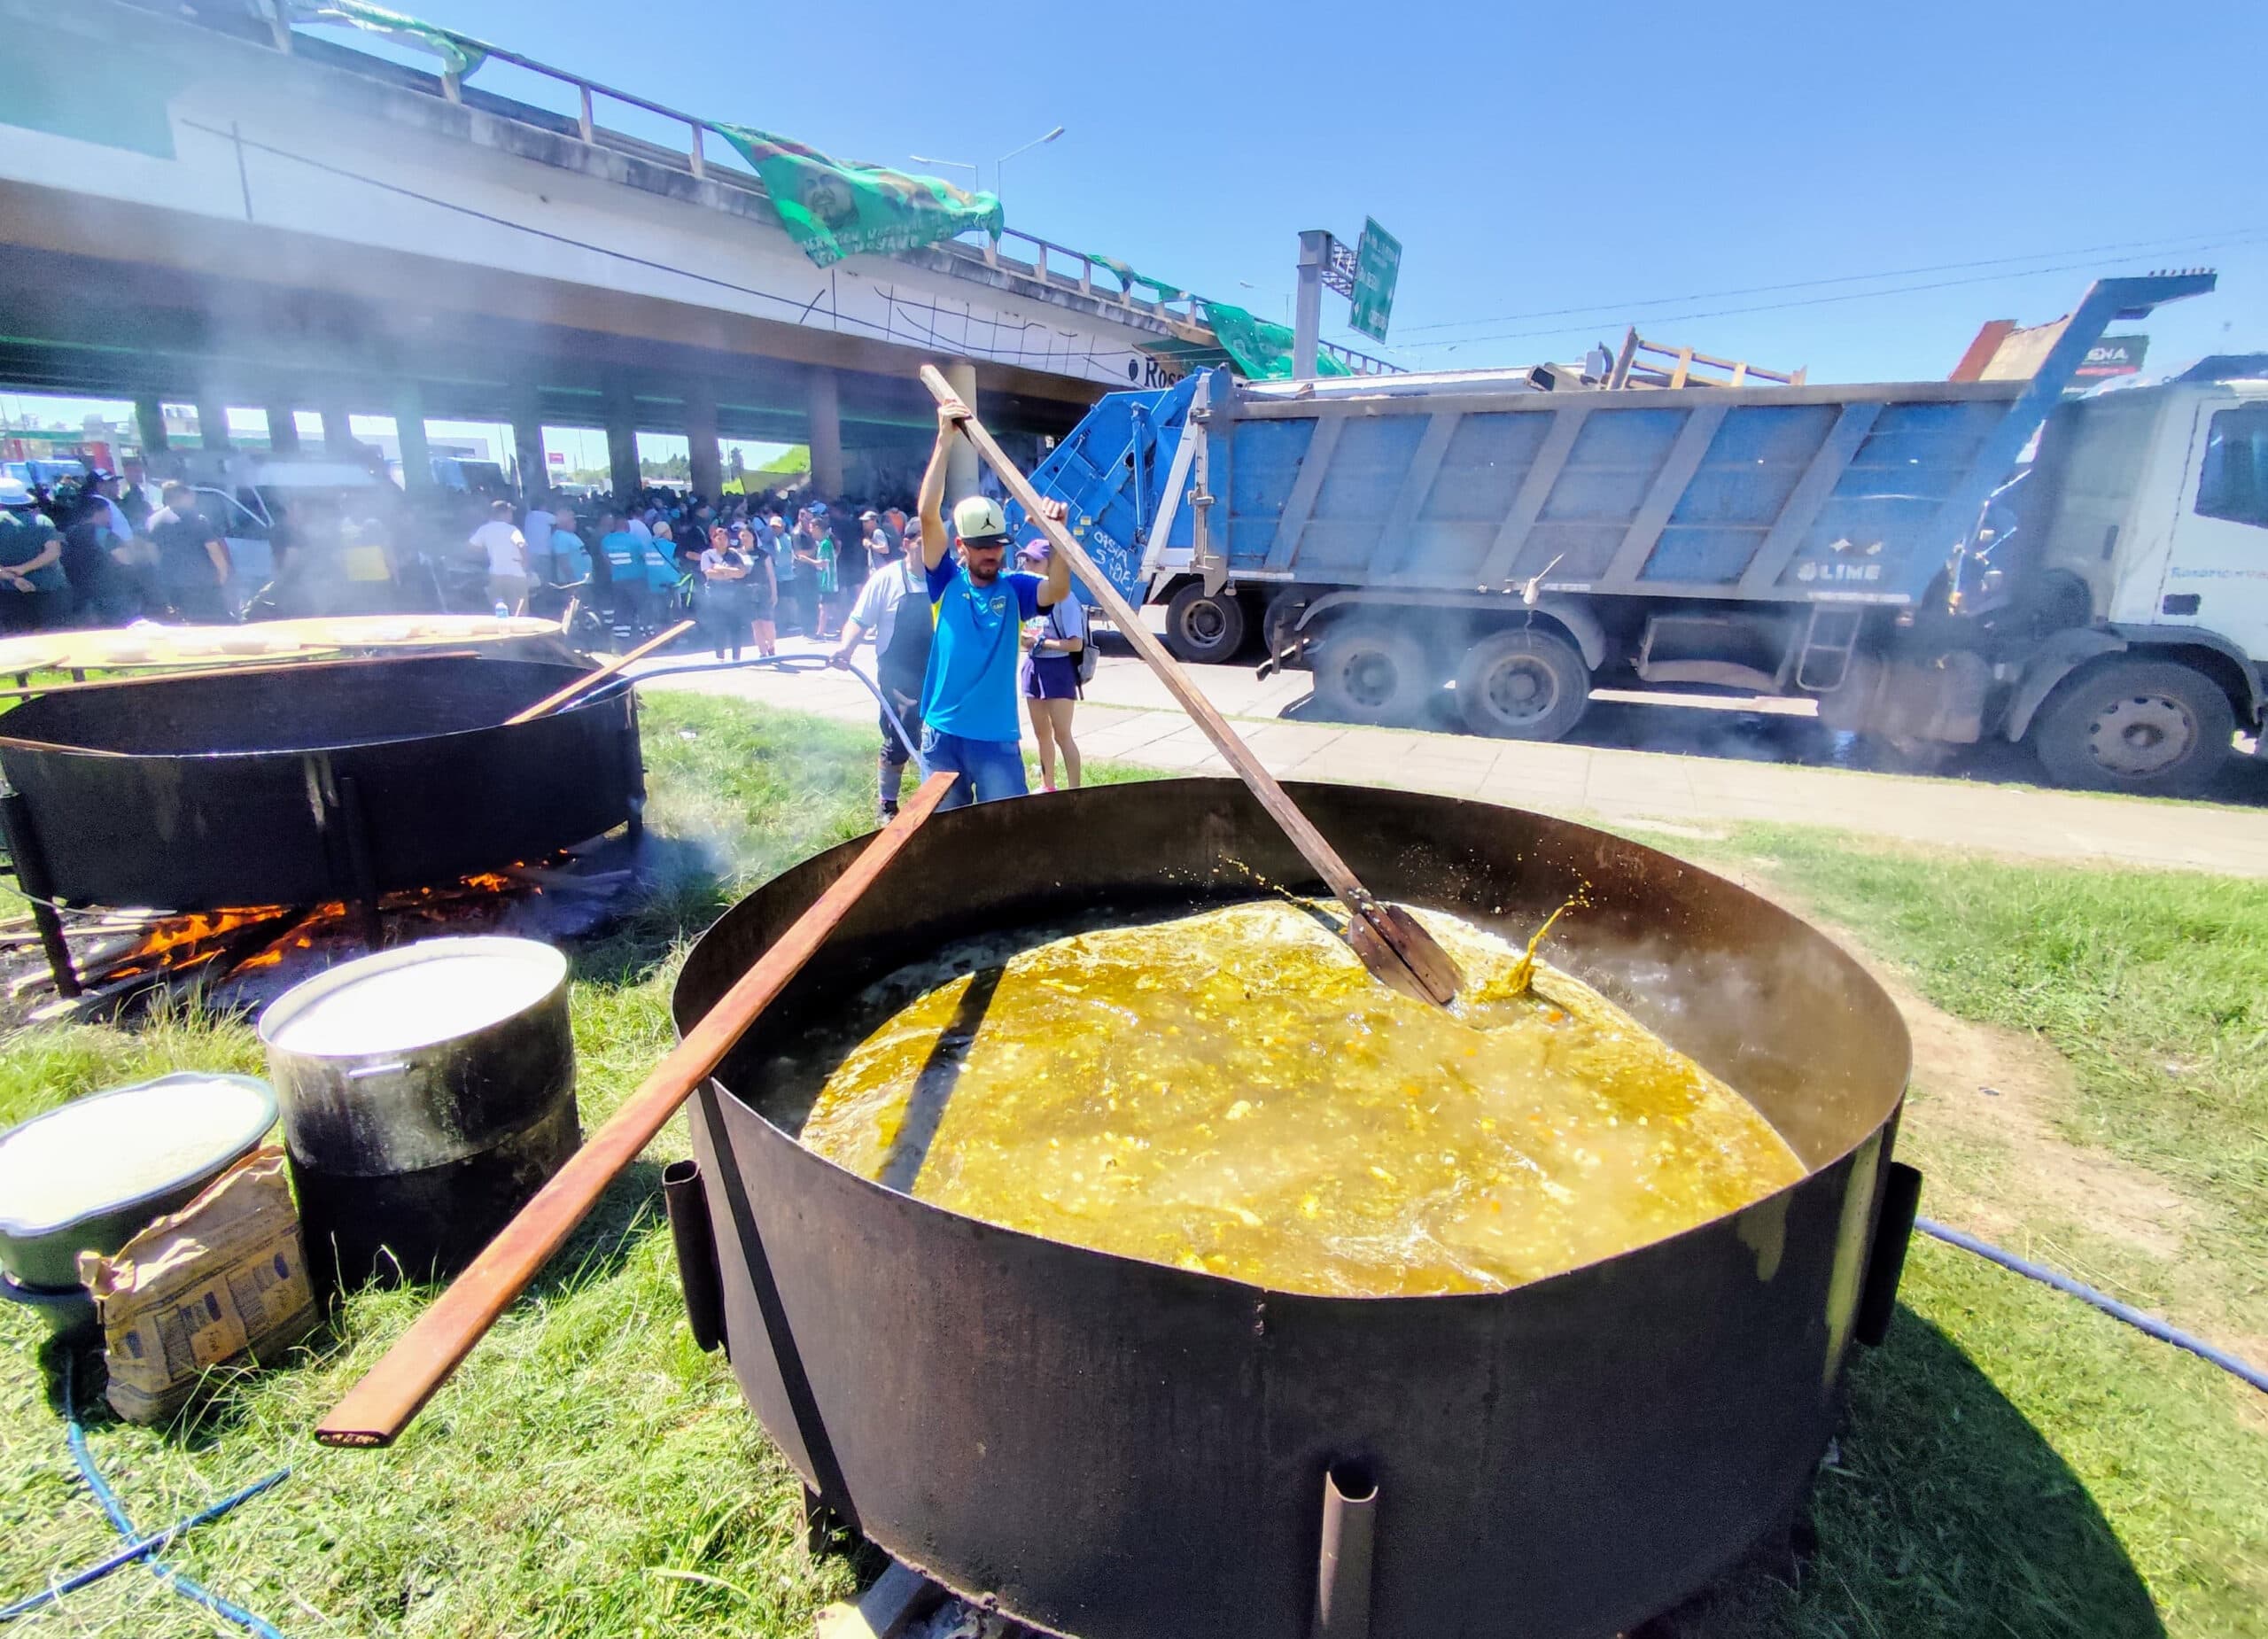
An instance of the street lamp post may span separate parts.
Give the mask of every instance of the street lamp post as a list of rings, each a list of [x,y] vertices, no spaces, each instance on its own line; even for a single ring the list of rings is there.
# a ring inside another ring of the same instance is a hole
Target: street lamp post
[[[997,159],[995,163],[996,177],[995,198],[1003,196],[1002,167],[1007,159],[1015,158],[1030,150],[1043,144],[1052,143],[1064,135],[1066,128],[1060,124],[1049,131]]]

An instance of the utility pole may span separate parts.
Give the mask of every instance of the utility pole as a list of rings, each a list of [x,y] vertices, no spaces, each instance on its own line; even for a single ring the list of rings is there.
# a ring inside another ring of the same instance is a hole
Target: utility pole
[[[1333,237],[1328,230],[1302,230],[1299,240],[1293,370],[1295,379],[1314,379],[1317,372],[1324,276],[1331,265]]]

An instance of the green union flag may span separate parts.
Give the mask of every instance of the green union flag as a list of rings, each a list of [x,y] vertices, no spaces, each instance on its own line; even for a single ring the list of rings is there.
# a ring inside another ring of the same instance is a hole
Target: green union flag
[[[977,227],[997,237],[1004,226],[1000,204],[991,193],[967,191],[936,178],[916,176],[884,167],[837,160],[805,145],[753,128],[721,124],[715,127],[757,171],[786,230],[814,264],[825,268],[853,253],[894,252],[945,240]]]

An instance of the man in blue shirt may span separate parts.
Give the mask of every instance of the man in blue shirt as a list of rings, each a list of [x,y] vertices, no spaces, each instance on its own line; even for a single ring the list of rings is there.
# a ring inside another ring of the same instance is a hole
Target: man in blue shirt
[[[1068,558],[1052,554],[1046,574],[1002,573],[1010,544],[1006,519],[998,502],[977,495],[962,500],[952,511],[960,558],[956,562],[942,515],[948,452],[970,408],[955,399],[940,406],[938,435],[920,492],[922,555],[936,629],[922,692],[922,760],[928,774],[948,770],[960,776],[941,808],[1024,795],[1028,788],[1019,741],[1017,680],[1021,623],[1071,594]],[[1060,502],[1049,502],[1053,517],[1064,516]]]

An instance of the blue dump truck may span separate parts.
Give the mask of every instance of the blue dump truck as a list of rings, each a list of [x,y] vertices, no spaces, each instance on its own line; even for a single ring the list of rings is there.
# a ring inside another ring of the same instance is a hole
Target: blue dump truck
[[[2058,783],[2153,794],[2195,790],[2223,764],[2234,730],[2260,725],[2268,641],[2268,357],[2210,358],[2174,380],[2065,400],[2064,391],[2108,324],[2215,287],[2210,272],[2103,279],[2091,288],[2029,380],[1605,390],[1547,369],[1251,384],[1208,369],[1161,391],[1115,392],[1099,403],[1033,474],[1039,490],[1068,502],[1073,530],[1130,601],[1163,603],[1168,644],[1185,660],[1228,661],[1258,641],[1270,666],[1308,669],[1326,716],[1371,724],[1416,719],[1444,694],[1472,733],[1550,741],[1581,720],[1593,685],[1811,695],[1826,725],[1907,743],[2026,741]]]

